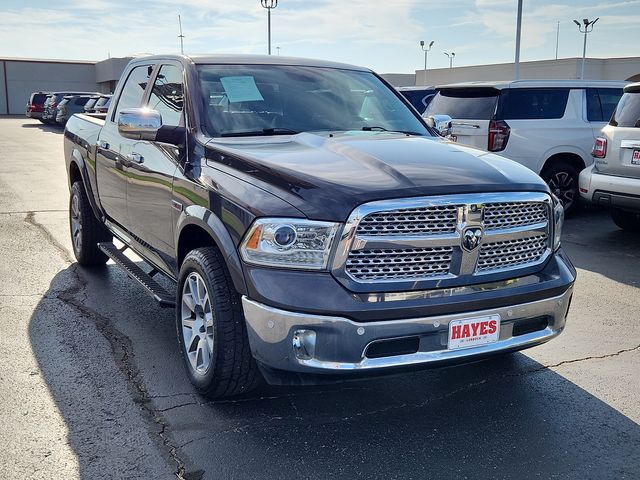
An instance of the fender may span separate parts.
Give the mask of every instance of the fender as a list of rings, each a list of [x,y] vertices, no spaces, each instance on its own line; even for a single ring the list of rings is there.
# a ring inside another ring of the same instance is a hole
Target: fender
[[[559,154],[572,154],[576,155],[581,158],[585,165],[586,168],[593,163],[593,159],[590,154],[590,152],[586,152],[582,149],[573,145],[558,145],[551,148],[546,151],[541,157],[541,162],[538,166],[538,173],[542,171],[545,167],[549,159],[553,156]]]
[[[105,218],[96,202],[96,197],[92,190],[92,185],[89,178],[89,174],[84,157],[78,148],[73,148],[70,159],[67,162],[67,169],[69,189],[71,189],[71,176],[70,174],[71,164],[75,163],[77,166],[80,173],[85,190],[92,210],[97,219],[101,219]]]
[[[184,209],[179,218],[177,224],[175,238],[176,251],[179,244],[179,239],[184,228],[190,225],[197,225],[209,234],[223,255],[228,269],[237,292],[243,295],[247,294],[247,289],[240,259],[235,244],[223,222],[210,210],[204,207],[197,205],[190,205]]]

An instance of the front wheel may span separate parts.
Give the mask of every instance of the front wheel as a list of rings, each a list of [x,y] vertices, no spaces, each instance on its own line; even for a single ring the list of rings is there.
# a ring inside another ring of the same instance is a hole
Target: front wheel
[[[217,398],[241,394],[253,389],[259,384],[261,377],[250,350],[240,298],[234,287],[223,259],[218,250],[214,248],[199,248],[188,253],[180,269],[176,315],[177,334],[188,376],[198,392],[212,398]]]
[[[106,263],[108,258],[97,246],[98,243],[111,241],[112,237],[101,222],[97,219],[92,210],[82,181],[76,181],[72,186],[71,191],[69,209],[70,232],[73,249],[74,254],[79,264],[85,266],[102,265]]]
[[[640,213],[632,212],[617,209],[611,210],[611,216],[614,223],[620,228],[627,231],[632,232],[640,232]]]
[[[549,186],[551,190],[561,202],[563,206],[565,214],[568,214],[575,209],[579,197],[578,184],[578,171],[571,165],[564,162],[558,162],[549,167],[542,173],[542,177]]]

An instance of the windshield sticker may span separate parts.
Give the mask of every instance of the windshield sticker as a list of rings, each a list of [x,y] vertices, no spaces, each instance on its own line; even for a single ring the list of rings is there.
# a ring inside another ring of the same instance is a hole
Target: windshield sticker
[[[253,76],[231,76],[227,77],[221,77],[220,80],[230,102],[264,101],[263,97],[258,89]]]

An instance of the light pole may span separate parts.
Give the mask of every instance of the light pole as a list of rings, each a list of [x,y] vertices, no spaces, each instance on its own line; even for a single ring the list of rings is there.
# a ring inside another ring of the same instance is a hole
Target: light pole
[[[522,16],[522,0],[518,0],[517,11],[516,35],[515,56],[514,67],[515,65],[515,79],[519,81],[520,73],[520,50],[521,38]]]
[[[278,3],[278,0],[261,0],[261,6],[268,10],[268,54],[271,55],[271,10],[277,7]]]
[[[184,55],[184,46],[183,41],[184,37],[182,29],[181,19],[181,15],[180,14],[178,15],[179,19],[179,34],[178,38],[180,39],[181,53],[181,55]]]
[[[455,54],[454,52],[447,53],[449,52],[442,52],[449,58],[450,68],[452,68],[453,58],[454,60]]]
[[[426,74],[427,67],[428,53],[431,49],[435,41],[431,41],[428,46],[429,47],[425,47],[425,43],[422,39],[420,42],[421,49],[424,51],[424,83],[426,86],[427,82],[427,72]]]
[[[587,35],[589,33],[592,31],[595,24],[599,19],[599,16],[595,20],[591,21],[587,19],[583,19],[583,24],[576,20],[573,21],[578,27],[580,32],[584,34],[583,54],[582,58],[581,79],[584,79],[584,75],[586,55]]]

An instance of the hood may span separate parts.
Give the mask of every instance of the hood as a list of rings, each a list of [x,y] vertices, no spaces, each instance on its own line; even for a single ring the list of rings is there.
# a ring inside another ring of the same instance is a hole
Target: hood
[[[320,220],[344,221],[355,207],[368,201],[431,195],[511,191],[548,191],[546,184],[532,171],[516,163],[496,155],[437,139],[386,132],[349,132],[334,134],[304,133],[288,136],[212,139],[206,145],[207,164],[215,168],[221,168],[272,193],[296,207],[309,218]]]

